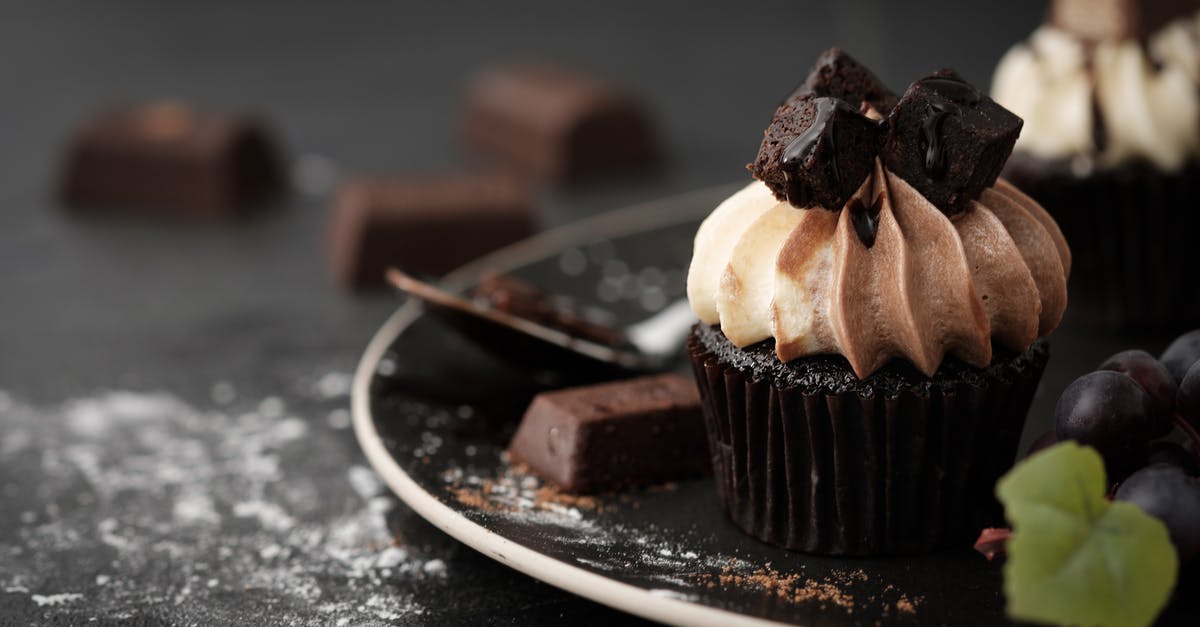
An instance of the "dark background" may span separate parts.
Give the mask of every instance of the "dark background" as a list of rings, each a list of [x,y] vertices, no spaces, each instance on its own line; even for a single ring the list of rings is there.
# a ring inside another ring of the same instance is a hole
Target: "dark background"
[[[1005,49],[1037,26],[1045,6],[1042,2],[791,2],[695,3],[691,2],[198,3],[124,2],[4,3],[0,22],[0,390],[28,406],[49,407],[106,390],[166,391],[204,407],[215,381],[232,382],[244,398],[281,395],[293,412],[319,426],[329,408],[295,394],[295,381],[351,369],[368,338],[398,304],[393,295],[350,296],[331,284],[326,261],[329,189],[294,194],[275,210],[238,224],[196,227],[78,219],[60,210],[52,193],[61,149],[72,127],[96,107],[118,102],[170,98],[212,107],[255,110],[267,118],[292,158],[333,164],[340,173],[423,171],[471,163],[454,136],[461,95],[471,72],[491,62],[529,55],[569,62],[618,80],[642,95],[658,115],[670,153],[662,171],[589,186],[543,190],[542,219],[548,227],[634,202],[747,178],[744,168],[775,105],[803,76],[820,49],[837,44],[852,52],[896,89],[931,70],[950,65],[982,87]],[[397,621],[438,623],[610,622],[619,615],[511,572],[452,542],[399,506],[389,522],[428,558],[444,557],[456,584],[396,583],[396,594],[415,594],[431,612]],[[319,623],[333,619],[260,593],[214,596],[199,604],[131,604],[132,621]],[[42,521],[48,492],[36,452],[0,458],[0,548],[24,546],[30,526],[17,514],[32,511]],[[364,463],[349,430],[318,430],[285,456],[290,476],[340,475],[342,467]],[[66,614],[35,606],[22,594],[4,592],[5,560],[0,556],[0,623],[113,620],[109,604]],[[32,559],[36,585],[48,591],[95,577],[85,540],[73,559]],[[1069,341],[1068,363],[1088,364],[1132,340]],[[151,588],[177,586],[171,571],[149,568],[122,574]],[[1042,411],[1072,375],[1069,369],[1047,379],[1039,406]],[[96,505],[71,504],[70,491],[53,512],[89,516]],[[56,442],[53,419],[40,427],[47,442]],[[324,503],[306,516],[317,522],[330,515]],[[12,421],[0,407],[0,436]]]
[[[924,73],[951,64],[978,85],[987,85],[994,64],[1007,47],[1038,25],[1043,3],[877,2],[746,2],[710,7],[688,2],[236,3],[75,2],[6,4],[0,24],[0,129],[0,313],[6,323],[0,339],[0,381],[13,381],[22,392],[55,398],[86,387],[183,374],[182,359],[193,344],[205,345],[209,332],[244,334],[246,352],[274,345],[358,348],[392,306],[390,299],[349,299],[328,281],[324,241],[329,197],[296,195],[277,212],[247,224],[197,230],[83,223],[61,212],[51,196],[60,152],[72,128],[98,106],[150,99],[177,99],[205,106],[256,111],[267,117],[291,155],[327,157],[343,173],[437,170],[470,162],[454,134],[461,95],[472,72],[495,61],[533,55],[573,63],[622,82],[642,95],[658,114],[670,152],[668,167],[653,175],[568,190],[545,190],[543,220],[549,226],[637,201],[747,178],[742,166],[751,159],[774,106],[803,76],[820,49],[837,44],[852,52],[897,90]],[[233,314],[271,326],[269,338],[241,324],[212,328]]]

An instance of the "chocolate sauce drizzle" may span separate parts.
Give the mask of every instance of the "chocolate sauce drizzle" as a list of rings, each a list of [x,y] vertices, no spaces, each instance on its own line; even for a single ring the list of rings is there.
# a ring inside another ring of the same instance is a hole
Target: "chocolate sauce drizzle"
[[[813,100],[816,110],[811,123],[807,129],[790,142],[781,155],[780,160],[787,184],[786,191],[789,203],[796,207],[809,207],[813,201],[811,191],[800,177],[795,176],[816,148],[817,143],[823,139],[829,147],[831,155],[836,155],[837,138],[835,125],[829,123],[835,111],[839,108],[852,110],[851,106],[838,99],[830,97],[820,97]],[[840,175],[837,169],[837,158],[829,159],[834,181],[840,183]]]
[[[924,166],[926,173],[931,179],[941,179],[946,173],[946,161],[941,136],[941,127],[949,112],[941,104],[931,106],[931,111],[924,120],[922,126],[922,138],[926,148]]]
[[[924,166],[927,175],[932,179],[940,179],[945,176],[947,167],[942,136],[942,127],[946,118],[964,106],[975,107],[981,102],[982,96],[977,88],[954,76],[940,76],[926,79],[921,83],[949,101],[953,104],[938,103],[931,106],[929,112],[922,125],[922,137],[926,150]]]
[[[859,239],[869,249],[875,243],[883,201],[883,195],[879,194],[868,207],[858,198],[853,199],[848,207],[852,224]]]

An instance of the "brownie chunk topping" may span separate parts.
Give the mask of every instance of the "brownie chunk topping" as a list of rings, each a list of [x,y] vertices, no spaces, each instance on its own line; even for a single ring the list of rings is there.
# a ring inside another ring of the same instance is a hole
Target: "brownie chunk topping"
[[[761,145],[758,156],[751,169],[755,176],[766,183],[778,198],[800,208],[816,206],[838,212],[869,175],[881,140],[881,127],[877,122],[861,114],[858,106],[833,97],[804,96],[786,103],[778,109]]]
[[[864,102],[868,103],[877,110],[885,115],[893,108],[898,99],[897,95],[889,89],[868,69],[848,54],[838,48],[830,48],[822,53],[806,79],[788,98],[788,102],[807,96],[825,96],[837,98],[845,101],[857,108]]]
[[[1012,150],[1022,125],[1021,119],[996,103],[950,70],[943,70],[931,76],[912,83],[885,121],[886,132],[880,155],[886,167],[909,183],[948,216],[966,210],[982,191],[994,183]]]
[[[778,199],[799,208],[819,207],[839,212],[871,175],[878,157],[889,170],[904,179],[947,216],[962,212],[987,188],[994,184],[1009,156],[1022,127],[1022,121],[949,69],[915,81],[898,100],[871,72],[836,47],[823,53],[804,83],[780,105],[764,135],[755,162],[748,166],[756,178],[764,182]],[[863,242],[870,247],[877,227],[877,201],[855,209],[855,228]]]

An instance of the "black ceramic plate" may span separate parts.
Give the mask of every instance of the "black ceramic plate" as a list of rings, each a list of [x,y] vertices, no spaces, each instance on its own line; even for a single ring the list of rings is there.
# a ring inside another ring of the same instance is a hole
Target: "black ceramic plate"
[[[376,335],[359,366],[352,394],[357,437],[371,463],[391,488],[419,514],[464,543],[531,576],[613,607],[667,623],[730,625],[772,622],[812,625],[1006,625],[999,567],[969,549],[928,556],[879,559],[840,559],[809,556],[766,545],[741,534],[720,512],[710,479],[698,479],[630,493],[578,500],[559,495],[507,464],[502,448],[538,384],[472,347],[409,302]],[[476,262],[447,278],[448,287],[464,290],[485,268],[510,272],[608,313],[621,323],[633,322],[683,296],[685,272],[697,223],[735,188],[726,186],[620,211],[539,236]]]

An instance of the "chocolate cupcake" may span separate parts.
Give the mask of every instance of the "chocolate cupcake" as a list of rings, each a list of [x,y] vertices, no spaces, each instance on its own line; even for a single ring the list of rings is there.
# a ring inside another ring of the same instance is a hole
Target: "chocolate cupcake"
[[[1065,307],[1070,254],[1056,224],[1037,203],[997,176],[1020,129],[1020,120],[947,70],[913,83],[899,100],[844,52],[827,51],[803,86],[779,107],[751,168],[757,180],[719,205],[698,230],[688,281],[688,298],[700,321],[687,343],[699,387],[721,502],[731,519],[749,534],[765,541],[812,553],[870,555],[924,552],[968,538],[996,513],[991,486],[1013,462],[1027,411],[1049,354],[1044,337],[1058,325]]]
[[[1190,287],[1187,269],[1194,262],[1194,238],[1200,227],[1200,213],[1194,210],[1200,191],[1200,2],[1093,2],[1089,0],[1057,0],[1051,3],[1046,23],[1005,55],[994,76],[993,97],[1026,121],[1004,175],[1046,207],[1062,227],[1076,254],[1077,270],[1071,278],[1072,317],[1096,329],[1169,332],[1193,328],[1200,324],[1200,291]]]

